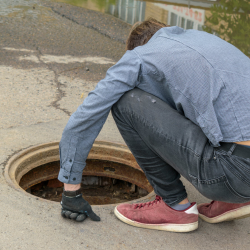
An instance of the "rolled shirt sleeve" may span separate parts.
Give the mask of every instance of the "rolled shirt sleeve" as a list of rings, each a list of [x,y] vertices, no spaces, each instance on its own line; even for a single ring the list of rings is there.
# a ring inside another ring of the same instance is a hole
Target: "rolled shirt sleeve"
[[[107,118],[108,115],[113,104],[117,102],[124,93],[134,88],[139,84],[138,79],[141,69],[141,61],[134,51],[127,51],[117,64],[112,67],[108,70],[105,78],[98,83],[94,91],[90,92],[88,96],[84,101],[72,115],[69,120],[63,132],[59,146],[60,154],[60,166],[61,166],[58,178],[61,182],[72,184],[77,184],[81,182],[82,176],[82,172],[86,164],[86,159],[93,144]]]

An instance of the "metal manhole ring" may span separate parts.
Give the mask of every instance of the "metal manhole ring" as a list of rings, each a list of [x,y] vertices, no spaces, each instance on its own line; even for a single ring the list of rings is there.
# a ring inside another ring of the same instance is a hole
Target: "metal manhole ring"
[[[4,174],[6,180],[9,185],[18,191],[19,191],[30,197],[37,198],[37,197],[26,192],[19,184],[21,179],[25,174],[39,166],[52,162],[59,161],[59,142],[52,142],[48,143],[42,144],[25,149],[14,155],[9,159],[5,167]],[[128,148],[124,145],[105,141],[95,141],[91,150],[88,156],[88,159],[97,160],[103,160],[117,163],[126,165],[137,171],[142,172],[135,159]],[[148,195],[136,200],[130,201],[131,202],[138,202],[148,200],[150,200],[154,195],[153,189],[147,180],[145,183],[141,184],[135,179],[131,181],[131,176],[127,177],[125,176],[124,171],[119,174],[119,171],[117,171],[119,175],[119,179],[127,181],[130,180],[131,184],[132,183],[138,184],[144,187],[149,193]],[[99,176],[107,176],[118,177],[107,167],[103,173],[99,171],[97,174]],[[85,174],[87,175],[91,175],[91,170],[87,170]],[[49,202],[55,202],[40,198],[38,200]]]

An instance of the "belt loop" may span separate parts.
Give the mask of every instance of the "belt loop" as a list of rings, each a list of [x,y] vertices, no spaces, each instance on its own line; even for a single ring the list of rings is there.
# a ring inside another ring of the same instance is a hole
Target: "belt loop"
[[[231,155],[235,149],[237,145],[238,144],[234,143],[233,144],[229,150],[228,153],[228,155]]]

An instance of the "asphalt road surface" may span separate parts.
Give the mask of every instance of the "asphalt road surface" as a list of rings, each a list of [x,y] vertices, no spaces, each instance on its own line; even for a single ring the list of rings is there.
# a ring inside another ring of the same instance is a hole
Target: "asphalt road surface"
[[[6,162],[11,156],[22,149],[43,143],[60,140],[62,131],[70,116],[82,102],[87,95],[105,75],[106,71],[119,60],[125,51],[125,40],[131,26],[111,16],[88,10],[64,4],[35,0],[0,0],[0,128],[0,166],[3,173]],[[92,249],[217,249],[248,249],[250,242],[250,219],[241,220],[213,225],[200,221],[198,231],[182,234],[136,228],[125,224],[116,219],[113,213],[114,206],[97,206],[93,208],[97,214],[101,216],[101,222],[93,222],[89,219],[82,223],[76,223],[60,218],[60,203],[42,201],[18,191],[9,186],[2,173],[0,180],[0,216],[1,220],[0,235],[0,249]],[[110,116],[99,136],[99,139],[124,143]],[[208,201],[196,192],[191,185],[187,184],[187,189],[190,195],[190,201],[200,202]]]

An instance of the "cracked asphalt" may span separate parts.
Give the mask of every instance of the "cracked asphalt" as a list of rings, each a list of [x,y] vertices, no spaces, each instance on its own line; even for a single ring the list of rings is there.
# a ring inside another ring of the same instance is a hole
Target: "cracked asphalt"
[[[37,0],[1,0],[0,16],[0,166],[3,174],[5,165],[10,156],[21,150],[31,146],[53,141],[59,141],[64,127],[70,116],[82,102],[87,95],[105,75],[108,68],[118,61],[125,51],[125,41],[130,29],[129,25],[113,17],[96,12],[64,4]],[[125,224],[116,219],[113,213],[114,206],[94,206],[95,212],[101,216],[102,222],[92,222],[89,218],[83,223],[75,223],[71,221],[62,219],[60,215],[60,204],[39,199],[25,195],[10,187],[2,174],[0,178],[0,204],[1,210],[0,249],[132,249],[217,249],[249,249],[250,237],[249,219],[235,221],[214,225],[199,221],[199,229],[195,232],[180,234],[136,228]],[[97,139],[124,143],[110,115]],[[184,180],[191,200],[199,203],[208,201],[204,197],[197,193],[192,186]]]

